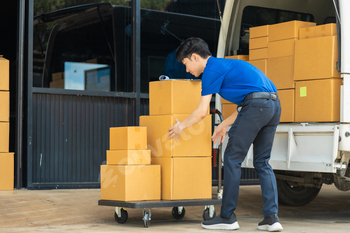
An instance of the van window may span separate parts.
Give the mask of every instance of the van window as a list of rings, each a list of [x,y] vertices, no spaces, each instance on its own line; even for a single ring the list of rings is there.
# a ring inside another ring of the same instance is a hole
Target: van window
[[[264,25],[273,24],[295,20],[314,22],[314,18],[313,15],[309,14],[281,10],[251,6],[246,6],[243,11],[240,35],[240,44],[238,54],[245,55],[249,55],[249,28],[252,27],[260,26]]]

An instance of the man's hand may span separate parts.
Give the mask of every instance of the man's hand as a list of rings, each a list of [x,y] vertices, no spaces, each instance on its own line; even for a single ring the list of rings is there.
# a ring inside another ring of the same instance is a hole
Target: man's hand
[[[224,139],[226,134],[227,126],[225,126],[225,125],[221,123],[222,124],[220,124],[216,127],[212,136],[212,140],[214,143],[215,145],[217,142],[219,146],[222,142],[223,144]]]
[[[169,131],[168,135],[170,139],[174,137],[175,137],[176,142],[177,141],[179,137],[183,132],[184,128],[181,123],[177,118],[176,121],[177,122],[173,127],[169,128],[169,130],[167,131]]]

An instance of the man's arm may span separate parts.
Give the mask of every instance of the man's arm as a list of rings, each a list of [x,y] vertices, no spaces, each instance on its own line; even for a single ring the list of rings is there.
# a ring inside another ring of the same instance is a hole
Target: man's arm
[[[167,131],[169,131],[168,135],[170,139],[171,138],[176,137],[176,141],[181,134],[182,134],[183,130],[192,126],[196,124],[202,120],[207,114],[208,116],[209,105],[211,100],[212,94],[209,95],[203,96],[202,96],[198,107],[187,119],[182,122],[180,122],[177,118],[176,121],[177,123]]]

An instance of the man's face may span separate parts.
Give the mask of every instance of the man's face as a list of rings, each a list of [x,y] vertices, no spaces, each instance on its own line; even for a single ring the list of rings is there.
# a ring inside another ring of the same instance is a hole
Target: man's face
[[[202,69],[201,64],[198,60],[198,58],[193,55],[192,54],[191,59],[187,58],[184,58],[182,61],[182,62],[186,67],[186,72],[188,72],[195,76],[196,77],[200,76],[203,71],[203,67]]]

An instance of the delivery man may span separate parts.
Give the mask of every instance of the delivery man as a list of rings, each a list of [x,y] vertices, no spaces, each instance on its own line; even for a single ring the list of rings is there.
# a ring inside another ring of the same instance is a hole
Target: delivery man
[[[232,230],[240,228],[234,213],[237,205],[241,175],[241,165],[252,143],[254,147],[254,166],[259,176],[264,204],[263,208],[264,220],[258,224],[258,230],[273,231],[279,231],[283,230],[278,218],[278,201],[276,179],[269,162],[275,132],[280,119],[281,109],[276,87],[259,69],[244,61],[236,59],[224,59],[213,57],[206,42],[199,38],[189,38],[178,47],[176,54],[176,60],[183,63],[186,67],[186,71],[197,77],[202,73],[202,89],[200,102],[198,108],[183,122],[178,121],[169,131],[168,136],[177,140],[184,130],[200,122],[207,114],[209,105],[213,94],[217,93],[225,99],[238,105],[237,111],[217,126],[212,136],[214,142],[222,143],[228,126],[232,125],[229,131],[229,140],[224,155],[224,186],[221,213],[212,220],[202,222],[202,227],[208,229],[223,229]]]

